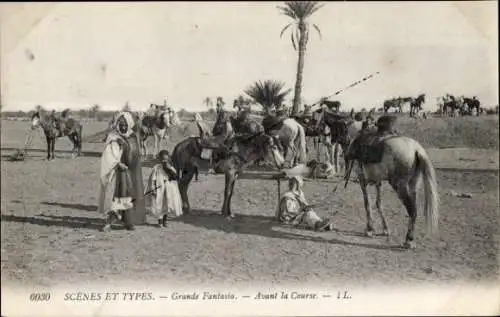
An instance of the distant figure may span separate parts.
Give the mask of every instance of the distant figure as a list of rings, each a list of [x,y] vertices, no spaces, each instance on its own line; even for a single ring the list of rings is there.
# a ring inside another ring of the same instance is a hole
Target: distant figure
[[[226,103],[222,100],[224,99],[220,96],[218,96],[216,100],[216,109],[217,115],[221,110],[222,112],[225,104]]]
[[[170,154],[167,150],[161,150],[158,155],[159,163],[154,166],[149,177],[146,193],[150,193],[146,198],[146,207],[152,215],[158,219],[158,225],[165,227],[167,226],[167,214],[170,214],[176,217],[182,215],[182,202],[177,184],[178,176],[175,169],[172,165]]]

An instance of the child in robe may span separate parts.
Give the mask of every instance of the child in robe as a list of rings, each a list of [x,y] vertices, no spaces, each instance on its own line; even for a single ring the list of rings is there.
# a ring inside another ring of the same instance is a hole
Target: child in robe
[[[158,221],[158,225],[165,227],[167,226],[167,214],[170,214],[175,217],[182,215],[182,201],[178,187],[177,181],[178,177],[176,171],[172,165],[170,155],[167,150],[161,150],[158,155],[159,163],[154,166],[150,175],[146,192],[149,193],[146,197],[146,207],[150,214],[156,217]]]

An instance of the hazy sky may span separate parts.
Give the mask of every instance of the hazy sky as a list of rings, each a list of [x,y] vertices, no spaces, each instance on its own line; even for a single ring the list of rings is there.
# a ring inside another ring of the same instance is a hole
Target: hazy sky
[[[228,106],[248,86],[257,80],[274,79],[284,81],[289,89],[294,87],[297,59],[288,33],[280,40],[280,30],[290,21],[275,8],[281,2],[135,3],[118,3],[48,3],[2,4],[1,83],[2,103],[6,109],[31,109],[37,103],[49,108],[88,107],[96,103],[107,109],[119,109],[128,100],[134,108],[145,109],[151,102],[162,103],[165,96],[176,109],[203,109],[203,98],[223,96]],[[434,109],[437,97],[446,93],[476,95],[487,105],[498,104],[498,32],[497,1],[469,3],[438,2],[434,3],[380,2],[376,3],[328,2],[310,20],[319,25],[322,32],[322,40],[312,29],[305,62],[303,96],[307,104],[332,93],[371,73],[380,71],[380,75],[336,97],[348,108],[379,107],[384,99],[396,96],[414,96],[427,92],[426,108]]]

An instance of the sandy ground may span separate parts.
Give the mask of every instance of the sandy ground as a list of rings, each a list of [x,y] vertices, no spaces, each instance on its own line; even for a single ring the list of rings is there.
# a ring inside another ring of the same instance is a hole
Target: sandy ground
[[[1,208],[2,252],[1,257],[2,283],[49,285],[86,281],[116,281],[126,279],[146,281],[161,280],[183,283],[242,283],[246,285],[305,283],[394,284],[490,280],[497,277],[499,266],[497,258],[499,243],[498,209],[498,151],[462,149],[430,149],[429,153],[436,165],[441,197],[440,220],[440,239],[426,238],[421,208],[416,228],[417,249],[409,251],[400,248],[406,233],[408,219],[402,205],[387,184],[383,191],[383,204],[391,232],[391,240],[378,236],[371,238],[364,237],[365,219],[361,190],[352,182],[346,190],[342,186],[332,195],[336,182],[311,181],[306,183],[306,196],[314,203],[327,203],[317,209],[319,215],[332,218],[336,229],[332,232],[320,233],[286,227],[272,221],[277,202],[275,182],[258,180],[238,180],[233,198],[233,211],[238,217],[231,222],[218,215],[223,199],[224,178],[201,174],[200,181],[192,184],[189,193],[194,214],[171,220],[167,229],[158,229],[153,218],[133,232],[118,229],[110,233],[98,232],[105,218],[96,211],[99,158],[91,151],[99,152],[103,144],[85,144],[88,155],[74,160],[67,158],[68,153],[56,154],[60,157],[52,162],[44,161],[44,152],[32,152],[25,162],[5,162],[5,156],[24,143],[24,133],[15,139],[2,133],[2,166]],[[57,149],[70,149],[68,140],[60,140]],[[451,193],[470,193],[472,198],[459,198]],[[43,143],[38,139],[33,146],[43,150]],[[375,215],[377,231],[381,231],[379,219]],[[150,170],[147,166],[143,171],[145,180]]]

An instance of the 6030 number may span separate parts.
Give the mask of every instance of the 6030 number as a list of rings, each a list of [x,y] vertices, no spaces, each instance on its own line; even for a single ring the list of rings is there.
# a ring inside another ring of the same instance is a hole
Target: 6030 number
[[[31,293],[29,297],[29,300],[32,301],[49,301],[51,296],[50,293],[46,292],[42,293]]]

